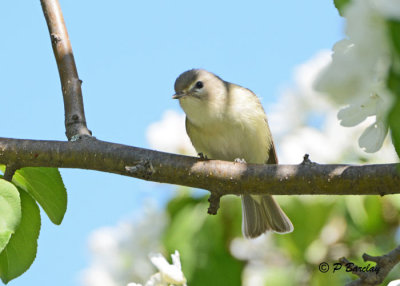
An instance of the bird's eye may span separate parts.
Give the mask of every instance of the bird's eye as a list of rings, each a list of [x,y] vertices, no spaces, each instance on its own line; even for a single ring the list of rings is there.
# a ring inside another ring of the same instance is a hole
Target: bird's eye
[[[199,82],[196,82],[195,86],[198,90],[199,89],[203,88],[203,82],[202,81],[197,81]]]

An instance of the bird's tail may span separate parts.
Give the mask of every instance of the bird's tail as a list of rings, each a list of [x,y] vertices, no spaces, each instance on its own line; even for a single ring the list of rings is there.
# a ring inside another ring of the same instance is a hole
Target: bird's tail
[[[254,238],[269,230],[279,233],[288,233],[293,231],[293,226],[290,220],[271,195],[242,195],[242,229],[243,235],[247,238]]]

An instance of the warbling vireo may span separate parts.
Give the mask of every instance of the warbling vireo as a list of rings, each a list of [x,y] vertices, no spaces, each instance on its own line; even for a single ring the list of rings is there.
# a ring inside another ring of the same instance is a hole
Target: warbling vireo
[[[247,163],[270,164],[278,164],[271,134],[264,110],[257,96],[250,90],[223,80],[214,74],[202,69],[193,69],[180,74],[175,83],[175,92],[174,99],[179,99],[180,104],[186,114],[186,130],[196,151],[205,155],[210,159],[233,161],[237,159],[244,159]],[[242,230],[245,237],[254,238],[269,230],[279,233],[287,233],[293,231],[293,225],[271,195],[246,195],[242,196]]]

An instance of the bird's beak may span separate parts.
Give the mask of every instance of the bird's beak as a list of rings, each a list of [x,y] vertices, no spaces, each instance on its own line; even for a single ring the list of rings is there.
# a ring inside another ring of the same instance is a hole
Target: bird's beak
[[[179,99],[185,95],[183,92],[178,92],[172,96],[172,99]]]

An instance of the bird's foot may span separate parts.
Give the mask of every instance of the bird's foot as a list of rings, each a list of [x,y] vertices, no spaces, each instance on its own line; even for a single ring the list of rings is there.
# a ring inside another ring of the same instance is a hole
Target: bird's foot
[[[234,159],[235,164],[236,163],[240,163],[244,164],[248,163],[244,160],[246,159],[241,158],[238,158]]]
[[[208,160],[208,159],[207,155],[205,155],[201,152],[199,153],[198,154],[199,158],[202,160]]]
[[[302,165],[307,165],[311,166],[313,165],[317,165],[317,163],[313,162],[309,159],[309,154],[305,154],[303,158],[303,162],[299,164]]]

